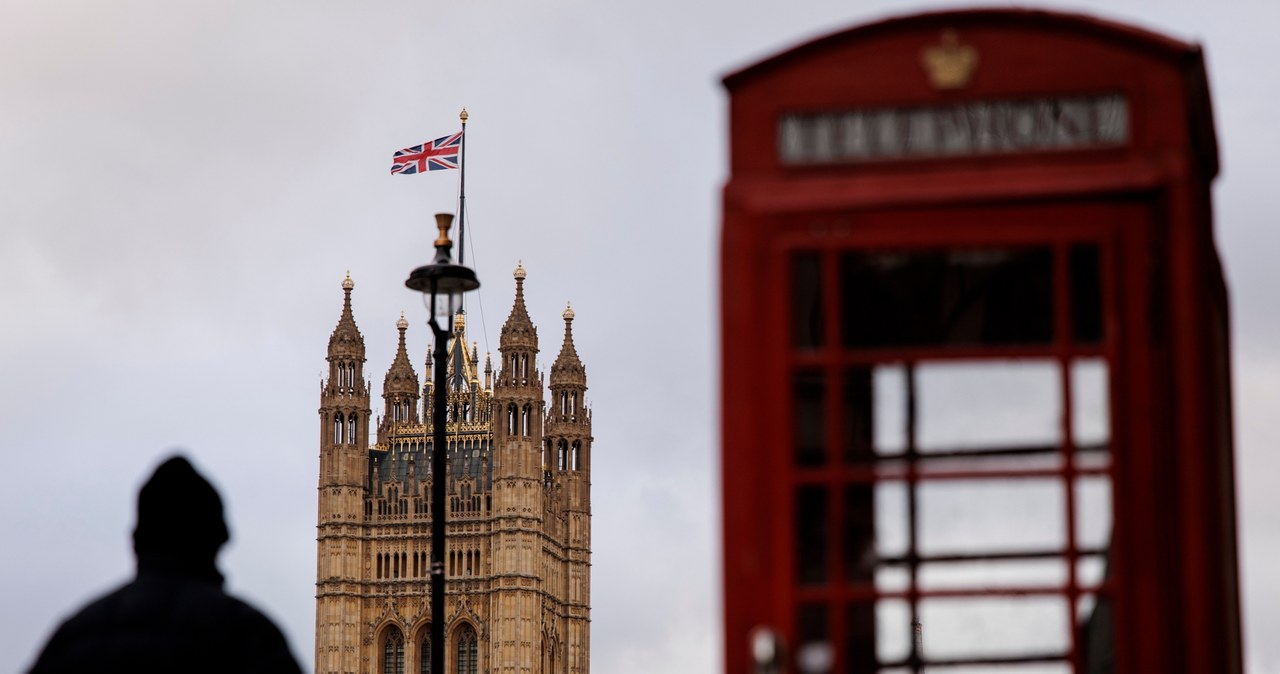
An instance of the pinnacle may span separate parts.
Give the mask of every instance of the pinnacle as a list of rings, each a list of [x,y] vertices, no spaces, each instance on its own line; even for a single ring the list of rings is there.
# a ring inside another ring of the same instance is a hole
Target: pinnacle
[[[354,284],[348,272],[342,283],[344,294],[343,308],[339,321],[332,334],[329,343],[329,352],[332,356],[336,349],[343,345],[351,347],[347,350],[357,350],[363,358],[363,338],[355,322],[352,307],[351,296]]]
[[[397,352],[384,380],[384,391],[390,389],[403,390],[407,392],[415,391],[419,385],[417,375],[409,359],[407,352],[405,334],[408,324],[402,313],[401,317],[396,323],[399,335]]]
[[[551,377],[553,382],[567,377],[585,382],[585,370],[578,355],[573,341],[572,330],[572,323],[576,313],[567,305],[562,315],[565,321],[565,335],[561,350],[551,368]]]
[[[467,346],[465,313],[458,309],[453,318],[454,332],[448,341],[446,351],[447,373],[446,378],[449,383],[449,390],[465,390],[476,377],[476,359]],[[433,372],[434,362],[434,351],[428,348],[427,365],[427,373]]]
[[[523,284],[527,274],[521,262],[513,273],[516,283],[516,291],[513,306],[506,322],[501,329],[500,348],[505,349],[517,346],[530,347],[536,350],[536,330],[528,314],[524,299]]]

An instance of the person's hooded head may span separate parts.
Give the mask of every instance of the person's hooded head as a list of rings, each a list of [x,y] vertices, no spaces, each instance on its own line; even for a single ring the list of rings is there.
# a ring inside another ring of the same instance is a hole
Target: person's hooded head
[[[229,533],[223,517],[223,504],[215,488],[182,456],[174,456],[162,463],[139,491],[137,505],[137,523],[133,535],[135,552],[141,566],[149,562],[161,564],[167,567],[184,567],[201,571],[211,568],[219,548],[229,540]]]

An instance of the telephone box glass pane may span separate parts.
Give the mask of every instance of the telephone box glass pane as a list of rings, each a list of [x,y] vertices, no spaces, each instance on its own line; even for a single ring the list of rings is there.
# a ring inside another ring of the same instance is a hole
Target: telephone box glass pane
[[[1107,572],[1108,561],[1106,555],[1088,555],[1081,558],[1077,563],[1077,585],[1086,588],[1095,588],[1102,583]],[[1081,615],[1087,615],[1086,611]]]
[[[1067,583],[1067,564],[1062,558],[1034,559],[988,559],[925,563],[921,566],[918,583],[921,589],[939,590],[960,589],[1026,588],[1039,588],[1054,589]]]
[[[797,628],[798,644],[795,656],[798,670],[802,674],[826,674],[833,672],[835,651],[831,638],[828,616],[828,606],[821,604],[804,604],[799,607],[797,617],[798,623]]]
[[[829,642],[828,612],[826,604],[813,603],[799,605],[797,612],[797,634],[799,643],[802,648],[807,644],[817,644]]]
[[[924,554],[938,554],[1056,551],[1062,549],[1066,541],[1063,485],[1059,480],[1025,478],[1000,480],[955,480],[924,482],[917,487],[920,502],[919,521],[919,548]]]
[[[1100,342],[1103,336],[1102,300],[1100,264],[1100,254],[1097,246],[1081,244],[1070,247],[1069,255],[1069,266],[1072,324],[1073,337],[1075,341],[1088,344]]]
[[[796,347],[801,349],[818,347],[822,345],[824,330],[822,291],[819,254],[812,252],[803,252],[792,257],[791,270],[792,314],[793,342]]]
[[[875,529],[874,484],[849,484],[844,487],[841,535],[843,539],[842,553],[844,570],[844,579],[846,583],[872,583],[875,576],[875,571],[878,560],[875,543]]]
[[[1053,452],[1060,441],[1062,407],[1059,368],[1050,360],[927,362],[917,367],[918,444],[922,453],[950,450],[985,450],[1001,447],[1040,448]]]
[[[906,404],[907,400],[905,368],[899,364],[874,367],[873,384],[873,405],[872,441],[876,453],[880,455],[902,454],[906,448]]]
[[[880,481],[875,484],[875,494],[874,513],[876,524],[875,550],[880,558],[891,558],[900,557],[906,554],[908,545],[908,497],[905,483],[900,481]]]
[[[1100,358],[1078,359],[1072,362],[1070,375],[1072,379],[1072,434],[1077,452],[1075,460],[1079,468],[1106,468],[1110,463],[1110,424],[1109,419],[1108,368],[1105,360]]]
[[[881,662],[905,661],[910,655],[912,633],[910,604],[902,600],[892,599],[876,602],[875,607],[876,612],[877,634],[875,653]],[[852,605],[849,610],[855,610],[859,605]]]
[[[1111,481],[1105,477],[1087,477],[1076,480],[1075,498],[1076,514],[1076,545],[1084,549],[1100,550],[1109,546],[1111,531]]]
[[[876,573],[875,582],[877,591],[884,592],[904,592],[911,586],[911,577],[908,569],[905,565],[899,564],[890,565],[885,564],[878,567]]]
[[[950,666],[943,668],[926,668],[921,671],[927,674],[1068,674],[1072,671],[1069,664],[1056,662],[1035,662],[1037,663],[988,664],[964,666]],[[882,674],[888,674],[888,670],[880,672]]]
[[[879,631],[876,626],[882,615],[875,604],[867,602],[847,605],[845,613],[845,655],[844,672],[875,672],[877,665],[877,644]]]
[[[874,420],[873,407],[873,379],[872,370],[866,366],[846,369],[843,375],[841,392],[842,410],[840,421],[843,428],[842,437],[843,443],[842,452],[844,463],[862,463],[874,460],[873,435]]]
[[[826,395],[824,378],[821,372],[813,371],[799,371],[793,377],[793,401],[795,457],[796,466],[809,467],[822,465],[825,461],[826,452],[825,433],[825,407]]]
[[[841,344],[850,348],[870,348],[908,346],[1045,344],[1051,341],[1053,329],[1053,254],[1047,247],[905,251],[860,251],[843,253],[839,259]]]
[[[797,582],[802,585],[824,584],[828,577],[828,543],[827,538],[828,520],[827,489],[821,486],[803,485],[795,489],[795,520],[794,524]]]
[[[930,659],[960,659],[1039,656],[1047,658],[1062,657],[1069,650],[1071,634],[1067,601],[1061,596],[981,596],[957,598],[928,598],[921,601],[921,623],[927,627],[924,633],[925,655]]]

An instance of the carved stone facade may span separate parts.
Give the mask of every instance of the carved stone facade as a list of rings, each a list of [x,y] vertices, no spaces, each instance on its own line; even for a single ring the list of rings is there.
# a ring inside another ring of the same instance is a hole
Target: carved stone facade
[[[586,674],[589,670],[591,412],[585,407],[586,376],[572,339],[573,311],[566,308],[564,342],[546,381],[537,366],[538,336],[524,304],[525,269],[517,267],[514,305],[501,333],[499,368],[486,356],[482,371],[475,346],[468,349],[464,314],[454,316],[455,336],[449,347],[447,476],[446,645],[431,649],[429,592],[431,456],[431,381],[421,384],[408,356],[404,316],[397,323],[400,344],[383,384],[383,410],[376,427],[377,444],[369,445],[370,393],[363,372],[365,345],[351,309],[352,280],[345,279],[343,312],[328,345],[329,376],[321,388],[316,637],[316,671],[321,674],[421,674],[430,657],[443,655],[449,674]]]

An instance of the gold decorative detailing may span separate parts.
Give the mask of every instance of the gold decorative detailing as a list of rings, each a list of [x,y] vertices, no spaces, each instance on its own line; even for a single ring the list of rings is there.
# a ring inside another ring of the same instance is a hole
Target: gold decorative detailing
[[[447,213],[438,213],[434,215],[439,232],[439,236],[433,245],[437,247],[446,246],[450,246],[452,243],[448,236],[448,232],[451,226],[453,218],[453,214]]]
[[[921,53],[921,64],[924,68],[933,87],[940,90],[949,90],[960,89],[968,86],[979,62],[977,50],[973,46],[960,44],[957,33],[953,28],[942,31],[940,43],[923,49]]]
[[[574,311],[572,310],[569,302],[566,303],[566,308],[562,314],[562,317],[567,321],[571,321],[574,319],[575,315]]]
[[[525,270],[522,265],[522,260],[519,259],[517,267],[514,272],[513,275],[515,279],[520,280],[525,279],[527,274]]]
[[[408,321],[406,320],[404,311],[402,311],[398,320],[396,324],[397,328],[402,331],[406,330],[408,326]]]
[[[342,283],[342,288],[345,290],[350,290],[354,288],[354,283],[351,278],[349,270],[346,272],[346,276]]]
[[[455,333],[460,334],[465,327],[465,315],[460,311],[454,316],[454,327]]]
[[[463,107],[459,116],[462,123],[465,124],[469,117],[467,110]]]

